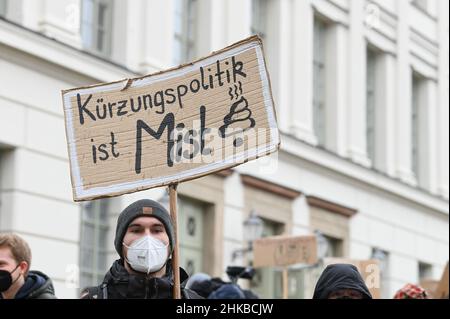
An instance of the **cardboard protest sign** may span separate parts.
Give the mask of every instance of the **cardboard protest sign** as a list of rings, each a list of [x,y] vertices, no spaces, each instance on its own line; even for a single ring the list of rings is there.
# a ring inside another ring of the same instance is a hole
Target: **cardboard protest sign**
[[[253,252],[254,256],[253,265],[255,267],[278,266],[284,266],[296,264],[315,264],[317,261],[317,244],[315,236],[296,236],[292,237],[282,236],[275,236],[271,237],[267,237],[256,240],[253,243]]]
[[[374,259],[368,260],[358,260],[342,258],[326,258],[323,263],[326,265],[341,263],[351,264],[358,268],[358,270],[362,277],[371,294],[374,299],[381,299],[381,289],[380,291],[381,283],[381,276],[380,272],[379,261]]]
[[[117,195],[185,181],[240,164],[276,151],[280,144],[268,73],[265,64],[261,40],[255,36],[239,42],[197,61],[166,71],[138,78],[66,90],[62,92],[74,200],[78,201]]]
[[[444,270],[440,281],[436,289],[434,294],[435,298],[440,299],[448,298],[449,294],[449,264],[447,261],[447,264]]]
[[[437,288],[440,282],[441,281],[430,279],[423,279],[419,282],[419,286],[426,290],[428,298],[431,299],[436,299],[436,296],[435,296]]]

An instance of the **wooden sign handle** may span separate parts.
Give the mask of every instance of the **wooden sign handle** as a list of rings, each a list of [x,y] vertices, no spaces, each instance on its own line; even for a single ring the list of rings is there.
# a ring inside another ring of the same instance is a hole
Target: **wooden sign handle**
[[[173,298],[176,299],[181,299],[180,282],[179,259],[179,255],[178,232],[178,227],[177,204],[177,188],[178,184],[170,184],[169,187],[170,209],[170,213],[172,220],[175,238],[172,256],[172,267],[174,275]]]
[[[282,276],[283,294],[283,299],[288,299],[288,269],[287,267],[283,267]]]

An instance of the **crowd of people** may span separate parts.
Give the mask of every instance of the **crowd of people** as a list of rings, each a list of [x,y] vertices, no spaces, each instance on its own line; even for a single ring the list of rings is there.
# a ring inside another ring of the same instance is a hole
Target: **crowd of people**
[[[174,249],[175,235],[170,215],[164,207],[155,201],[144,199],[133,203],[122,211],[117,222],[114,245],[119,257],[112,265],[99,286],[83,288],[80,297],[84,299],[168,299],[173,297],[174,273],[172,268],[171,255]],[[32,253],[26,241],[15,233],[0,234],[0,299],[57,299],[51,279],[42,272],[31,270]],[[316,284],[313,299],[373,299],[370,292],[356,267],[350,264],[334,264],[326,267]],[[181,298],[186,299],[257,299],[258,297],[254,292],[240,287],[235,280],[227,282],[217,277],[213,278],[204,273],[197,273],[190,278],[184,269],[180,267]],[[419,286],[408,284],[395,294],[394,299],[428,299],[427,292]]]

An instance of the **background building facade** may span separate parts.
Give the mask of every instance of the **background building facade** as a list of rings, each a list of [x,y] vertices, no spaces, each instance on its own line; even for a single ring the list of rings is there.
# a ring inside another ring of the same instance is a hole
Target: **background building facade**
[[[79,287],[98,283],[116,256],[113,245],[117,216],[125,206],[136,199],[149,198],[166,201],[165,189],[157,189],[109,199],[80,204],[72,202],[69,169],[60,90],[156,72],[205,55],[255,33],[263,38],[281,134],[281,150],[276,155],[179,185],[182,265],[192,272],[202,271],[221,277],[227,264],[245,264],[250,258],[232,258],[233,251],[244,246],[243,222],[253,209],[264,221],[264,235],[289,234],[311,234],[317,229],[327,237],[330,248],[327,255],[359,259],[382,258],[382,295],[389,299],[405,282],[417,282],[423,278],[439,278],[448,259],[449,243],[449,113],[449,31],[448,2],[443,0],[222,0],[148,0],[125,1],[113,0],[0,0],[0,231],[16,231],[30,243],[33,253],[32,267],[48,273],[53,278],[58,297],[77,298]],[[282,297],[279,270],[266,268],[260,270],[250,286],[266,298]],[[307,271],[292,268],[290,272],[289,292],[291,297],[310,298],[319,269]]]

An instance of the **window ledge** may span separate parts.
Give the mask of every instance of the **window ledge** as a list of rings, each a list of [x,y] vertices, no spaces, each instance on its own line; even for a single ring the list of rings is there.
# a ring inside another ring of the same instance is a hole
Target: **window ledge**
[[[281,147],[280,151],[291,154],[329,170],[335,171],[340,174],[383,191],[397,196],[418,204],[424,207],[449,216],[449,203],[448,199],[431,193],[425,190],[404,183],[398,179],[394,178],[382,173],[355,163],[332,152],[318,148],[300,140],[286,133],[281,133]]]
[[[103,82],[107,82],[128,77],[135,77],[140,75],[124,66],[88,52],[75,48],[43,34],[26,28],[13,22],[0,18],[0,43],[14,48],[55,64],[74,71]]]

